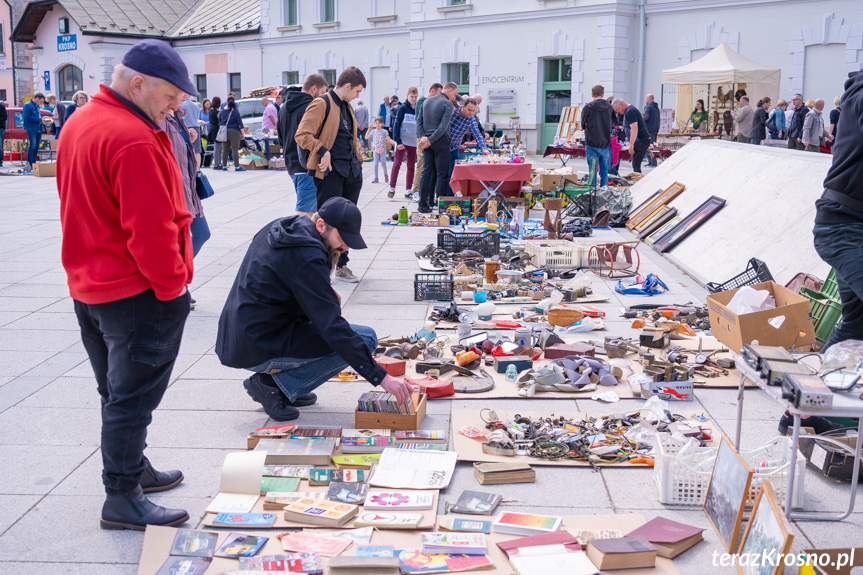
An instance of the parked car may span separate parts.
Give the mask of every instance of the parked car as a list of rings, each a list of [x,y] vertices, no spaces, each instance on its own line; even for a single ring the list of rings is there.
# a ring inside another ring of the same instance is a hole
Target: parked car
[[[7,107],[8,120],[5,135],[6,140],[14,139],[23,140],[28,139],[27,133],[23,126],[23,107]],[[53,114],[45,110],[40,110],[44,120],[45,116],[49,119],[53,119]],[[51,124],[45,126],[48,134],[54,134],[54,126]]]
[[[274,101],[278,94],[283,94],[289,89],[294,89],[298,90],[302,88],[301,84],[286,86],[270,89],[261,89],[252,93],[262,95],[255,97],[251,97],[235,100],[244,125],[250,129],[250,135],[258,137],[261,131],[262,118],[264,109],[260,102],[261,97],[266,96]]]

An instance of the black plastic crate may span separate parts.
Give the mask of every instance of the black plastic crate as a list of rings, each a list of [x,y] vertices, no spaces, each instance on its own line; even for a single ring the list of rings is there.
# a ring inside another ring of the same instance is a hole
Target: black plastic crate
[[[755,258],[751,258],[748,263],[747,269],[743,272],[723,283],[709,283],[705,285],[711,293],[716,293],[764,282],[773,281],[773,277],[765,263]]]
[[[437,243],[438,247],[450,253],[454,253],[466,250],[471,250],[479,252],[484,257],[489,258],[499,254],[500,250],[500,232],[489,230],[478,233],[459,233],[446,229],[438,230]]]
[[[435,300],[440,301],[452,301],[454,298],[454,282],[449,275],[443,274],[415,274],[414,287],[415,297],[415,301]]]

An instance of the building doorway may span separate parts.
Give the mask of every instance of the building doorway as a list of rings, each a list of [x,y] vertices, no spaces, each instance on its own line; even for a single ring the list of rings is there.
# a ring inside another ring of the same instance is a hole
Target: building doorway
[[[543,60],[543,75],[541,96],[542,100],[541,131],[541,150],[553,143],[563,108],[571,105],[572,71],[572,63],[571,58],[548,58]]]
[[[60,69],[57,73],[58,82],[57,83],[57,93],[58,100],[72,100],[75,93],[83,89],[83,75],[81,69],[73,65],[69,64]]]

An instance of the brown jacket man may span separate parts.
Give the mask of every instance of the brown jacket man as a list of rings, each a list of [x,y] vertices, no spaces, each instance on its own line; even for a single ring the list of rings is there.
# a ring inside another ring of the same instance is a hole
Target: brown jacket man
[[[296,132],[295,141],[302,148],[310,152],[306,166],[310,171],[314,170],[316,179],[323,179],[325,174],[319,167],[320,156],[325,152],[331,149],[335,141],[339,126],[340,116],[331,92],[327,92],[314,100],[309,104]],[[352,107],[348,105],[347,112],[352,120],[354,145],[358,159],[361,163],[363,159],[354,113]],[[329,100],[330,113],[326,115],[327,103],[325,99]],[[320,129],[320,134],[315,137]]]
[[[329,198],[342,197],[357,205],[362,185],[362,166],[363,158],[359,141],[356,119],[350,102],[359,96],[367,83],[362,71],[355,67],[348,67],[341,73],[334,88],[309,104],[297,129],[295,140],[299,147],[310,152],[305,164],[310,176],[314,175],[318,210]],[[339,279],[353,283],[360,280],[347,268],[348,255],[345,251],[340,256],[335,276]]]

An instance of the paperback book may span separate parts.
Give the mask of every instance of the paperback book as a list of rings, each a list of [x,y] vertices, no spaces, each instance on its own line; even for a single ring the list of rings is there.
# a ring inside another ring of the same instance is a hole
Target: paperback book
[[[359,505],[365,501],[368,490],[368,485],[363,483],[331,482],[327,492],[326,499],[330,501],[334,501]]]
[[[430,554],[436,554],[441,553],[448,554],[487,555],[487,545],[485,535],[481,533],[447,533],[431,532],[421,534],[422,546],[422,552]]]
[[[233,558],[254,556],[266,542],[270,538],[263,536],[258,536],[239,533],[230,533],[224,542],[215,553],[216,557],[226,557]]]
[[[309,485],[327,485],[332,482],[361,483],[367,480],[367,473],[365,470],[345,469],[324,469],[318,468],[311,471],[309,477]]]
[[[285,519],[289,521],[333,527],[339,527],[351,520],[358,512],[358,507],[355,505],[318,499],[302,499],[284,508]]]
[[[369,470],[372,466],[380,461],[381,457],[381,453],[376,453],[372,454],[354,454],[347,456],[334,456],[331,458],[333,463],[338,467],[342,469],[356,469]]]
[[[170,555],[189,557],[203,557],[210,558],[213,556],[218,539],[218,534],[213,532],[208,532],[189,529],[178,529],[171,548]]]
[[[209,567],[212,560],[211,558],[203,557],[170,556],[160,568],[156,575],[176,575],[179,573],[203,573]]]
[[[485,533],[490,533],[492,528],[492,522],[489,520],[478,520],[458,518],[448,517],[444,517],[439,520],[438,529],[442,531],[468,532]]]
[[[405,549],[397,550],[399,561],[399,568],[403,574],[409,574],[418,573],[422,574],[439,573],[452,573],[477,570],[490,569],[495,567],[489,555],[443,554],[431,554],[423,553],[421,549]]]
[[[205,510],[210,513],[247,513],[251,511],[261,495],[262,474],[266,456],[264,452],[247,451],[227,453],[222,467],[219,492]]]
[[[405,490],[403,491],[389,491],[373,493],[367,496],[364,506],[365,510],[387,510],[392,511],[421,510],[432,509],[434,501],[434,491],[421,491]]]
[[[379,453],[388,447],[393,447],[395,443],[393,437],[342,437],[341,447],[342,453]]]
[[[423,518],[423,514],[385,512],[381,511],[366,511],[359,514],[354,521],[354,525],[359,526],[368,526],[380,528],[393,528],[397,529],[402,528],[414,528],[419,525]]]
[[[283,547],[287,551],[310,553],[314,553],[328,557],[332,557],[340,554],[352,544],[351,541],[326,535],[318,534],[308,531],[299,531],[297,532],[290,532],[278,535]]]
[[[292,432],[292,437],[297,438],[315,438],[319,439],[328,438],[339,438],[342,434],[342,427],[333,426],[300,427],[298,427]]]
[[[394,557],[394,546],[390,545],[379,546],[365,545],[357,546],[356,551],[356,556],[361,557]]]
[[[452,479],[458,455],[455,451],[424,451],[389,449],[385,449],[380,456],[380,461],[370,478],[369,483],[373,486],[394,489],[445,489]]]
[[[304,573],[308,575],[323,575],[323,562],[320,555],[316,553],[292,553],[286,554],[239,558],[239,564],[241,569],[249,571]]]
[[[316,498],[320,497],[320,492],[270,492],[265,497],[263,505],[264,510],[276,510],[283,509],[287,506],[304,498]]]
[[[265,495],[270,492],[292,492],[297,490],[300,480],[299,478],[277,477],[264,476],[261,480],[261,494]]]
[[[260,437],[288,437],[292,435],[297,426],[296,424],[283,424],[281,425],[258,428],[249,435]]]
[[[331,437],[327,438],[298,438],[294,437],[285,439],[262,438],[254,448],[255,452],[266,452],[265,464],[270,465],[288,465],[295,464],[324,465],[328,464],[336,443],[336,439]]]
[[[562,523],[562,517],[530,514],[511,512],[501,512],[495,519],[493,525],[493,531],[497,533],[501,533],[526,536],[552,532],[559,530]]]
[[[447,434],[446,430],[409,430],[407,431],[395,431],[395,438],[396,442],[438,443],[447,444]]]
[[[217,513],[212,521],[213,526],[231,526],[253,527],[272,526],[275,520],[276,515],[272,513]]]
[[[353,437],[392,437],[392,431],[388,429],[342,429],[342,438]]]
[[[482,515],[491,515],[502,499],[500,495],[490,493],[467,490],[464,490],[455,504],[449,507],[448,513]]]
[[[280,477],[304,479],[308,479],[312,466],[304,465],[271,465],[263,467],[263,476],[274,477]]]

